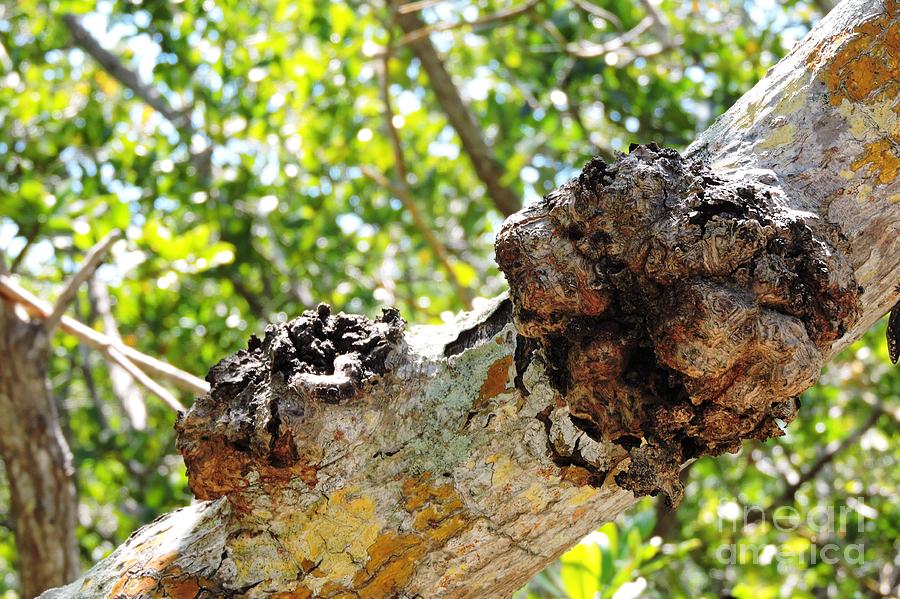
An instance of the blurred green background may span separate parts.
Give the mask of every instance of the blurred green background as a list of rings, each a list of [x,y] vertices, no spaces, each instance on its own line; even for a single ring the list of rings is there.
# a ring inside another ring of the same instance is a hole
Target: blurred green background
[[[396,305],[411,323],[437,322],[506,286],[492,259],[493,238],[504,217],[499,193],[490,193],[447,114],[447,89],[437,90],[417,50],[417,40],[428,40],[472,116],[468,123],[494,158],[496,185],[529,202],[570,178],[587,159],[650,141],[681,148],[756,82],[830,7],[828,0],[775,2],[771,0],[512,0],[423,0],[400,8],[422,21],[411,35],[384,2],[305,0],[220,1],[5,1],[0,4],[0,243],[23,286],[50,300],[90,246],[113,228],[125,232],[91,286],[82,290],[72,315],[101,330],[111,314],[125,342],[199,376],[272,320],[285,320],[323,300],[343,310],[375,314],[383,304]],[[531,582],[521,597],[889,597],[900,579],[900,509],[894,493],[900,480],[900,370],[888,364],[883,322],[828,366],[819,385],[804,395],[801,414],[781,440],[747,444],[737,456],[699,460],[688,469],[686,499],[674,514],[646,499],[615,523],[608,523]],[[103,557],[143,523],[190,500],[180,457],[174,452],[174,413],[155,397],[146,394],[147,424],[128,416],[101,357],[62,333],[55,338],[51,382],[77,469],[80,547],[85,565]],[[0,593],[17,596],[16,553],[8,518],[8,488],[0,484]],[[795,507],[803,526],[743,525],[747,507]],[[130,86],[73,39],[74,21],[134,79]],[[806,516],[829,507],[846,514],[846,527],[818,526]],[[103,286],[109,289],[111,309],[102,302]]]

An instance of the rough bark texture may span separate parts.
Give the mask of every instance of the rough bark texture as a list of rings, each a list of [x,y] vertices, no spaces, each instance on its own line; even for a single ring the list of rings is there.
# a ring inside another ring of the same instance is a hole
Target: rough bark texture
[[[42,327],[18,317],[12,305],[0,302],[0,414],[0,447],[11,496],[11,519],[14,529],[20,568],[21,593],[24,598],[35,597],[46,589],[63,584],[75,578],[79,572],[79,559],[75,534],[77,506],[70,452],[63,435],[47,380],[49,343]]]
[[[795,415],[797,395],[815,381],[820,366],[889,308],[900,271],[897,83],[900,17],[895,1],[851,0],[841,6],[682,157],[670,150],[640,145],[610,166],[593,160],[576,179],[508,221],[498,238],[498,261],[510,280],[511,294],[447,326],[407,329],[391,310],[376,321],[332,313],[325,306],[279,326],[209,372],[212,388],[177,425],[192,488],[202,501],[149,524],[77,582],[48,597],[505,597],[589,531],[633,504],[637,495],[663,492],[676,501],[682,491],[676,475],[684,459],[736,449],[744,437],[767,438]]]
[[[631,465],[616,477],[616,483],[640,495],[665,491],[672,502],[677,502],[683,492],[678,475],[682,462],[701,456],[739,450],[743,438],[763,439],[783,434],[777,420],[792,421],[798,407],[797,396],[817,380],[825,351],[856,321],[858,289],[845,253],[847,246],[838,229],[810,213],[794,210],[772,174],[741,171],[717,173],[698,161],[684,160],[677,152],[652,146],[634,146],[610,167],[597,158],[586,165],[580,176],[507,221],[497,239],[497,260],[510,282],[517,331],[538,342],[551,367],[551,382],[563,397],[576,427],[598,440],[616,443],[629,450]]]

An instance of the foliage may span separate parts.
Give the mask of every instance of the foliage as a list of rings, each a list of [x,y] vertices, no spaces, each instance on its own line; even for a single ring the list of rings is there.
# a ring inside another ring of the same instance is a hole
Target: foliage
[[[477,295],[493,296],[506,285],[492,261],[492,238],[502,220],[455,134],[411,45],[394,48],[387,66],[388,89],[408,174],[405,181],[425,224],[447,250],[445,265],[397,191],[397,165],[380,94],[384,46],[403,37],[384,4],[320,0],[207,1],[19,0],[0,4],[0,247],[16,263],[24,285],[50,299],[90,245],[116,227],[127,234],[98,273],[110,286],[119,329],[127,343],[198,375],[272,320],[283,320],[323,300],[348,311],[374,313],[383,304],[396,304],[411,322],[434,322],[464,307],[451,278]],[[527,200],[542,195],[572,175],[591,155],[625,149],[633,140],[683,146],[761,76],[821,13],[818,4],[698,0],[649,2],[541,0],[516,17],[489,20],[514,2],[445,0],[421,11],[430,25],[484,19],[487,23],[430,33],[505,175],[502,183]],[[715,561],[715,513],[731,500],[763,504],[783,486],[779,471],[802,471],[822,449],[864,420],[870,404],[896,402],[899,380],[884,367],[884,345],[871,335],[830,369],[824,384],[808,394],[801,419],[781,442],[748,448],[736,458],[700,461],[691,468],[688,496],[665,537],[656,535],[651,501],[593,537],[606,544],[582,544],[529,586],[528,596],[592,596],[592,583],[606,596],[641,579],[659,596],[717,594],[777,596],[829,587],[843,595],[862,591],[890,557],[898,519],[885,493],[897,479],[896,424],[886,415],[797,494],[804,507],[859,496],[879,514],[866,534],[866,566],[851,573],[797,565],[784,577],[768,566],[723,567]],[[110,387],[106,363],[67,336],[58,335],[52,363],[52,383],[76,463],[80,509],[79,537],[85,564],[105,555],[139,525],[190,499],[173,441],[173,414],[150,395],[147,431],[133,431]],[[172,110],[172,121],[74,44],[64,14],[71,14]],[[583,59],[561,50],[561,42],[604,42],[643,24],[651,6],[661,19],[621,50]],[[0,528],[0,592],[16,588],[15,551],[11,530]],[[768,545],[799,542],[762,527],[739,535]],[[100,328],[95,308],[84,291],[75,307],[78,318]],[[8,507],[8,489],[0,486],[0,506]]]

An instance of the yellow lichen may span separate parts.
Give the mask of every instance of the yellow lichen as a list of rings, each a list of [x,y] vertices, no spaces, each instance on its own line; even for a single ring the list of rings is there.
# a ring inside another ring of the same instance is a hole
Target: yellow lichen
[[[841,33],[828,40],[810,56],[808,61],[828,89],[831,103],[836,106],[846,99],[852,102],[871,102],[877,93],[890,89],[895,96],[900,88],[896,75],[900,69],[900,4],[895,0],[888,0],[882,14],[857,26],[850,31]]]
[[[796,127],[792,124],[787,123],[772,130],[771,134],[767,137],[758,142],[755,146],[755,150],[762,150],[771,149],[785,145],[792,141],[793,137],[796,132]]]
[[[295,578],[297,572],[294,560],[275,538],[269,534],[253,532],[248,532],[229,539],[228,546],[231,550],[232,559],[236,567],[238,580],[243,583],[258,579],[283,580],[289,580]]]
[[[573,506],[578,506],[583,504],[592,499],[597,493],[598,489],[589,485],[581,487],[572,495],[567,500],[568,505]]]
[[[319,507],[305,530],[304,538],[309,548],[308,558],[314,561],[320,561],[318,568],[330,581],[352,576],[358,569],[358,564],[364,563],[367,557],[367,548],[374,542],[381,530],[381,526],[376,517],[375,503],[372,498],[351,489],[340,489],[330,496],[327,503]]]
[[[521,495],[530,503],[532,513],[537,514],[542,512],[545,510],[550,499],[547,494],[546,488],[535,482],[530,485]]]
[[[881,139],[865,145],[865,153],[850,165],[854,172],[866,167],[871,174],[875,176],[881,184],[886,184],[894,181],[900,171],[900,153],[891,141],[887,139]]]
[[[507,455],[499,454],[493,454],[486,459],[485,462],[493,464],[493,468],[491,481],[492,485],[496,486],[504,484],[508,480],[512,479],[518,468]]]

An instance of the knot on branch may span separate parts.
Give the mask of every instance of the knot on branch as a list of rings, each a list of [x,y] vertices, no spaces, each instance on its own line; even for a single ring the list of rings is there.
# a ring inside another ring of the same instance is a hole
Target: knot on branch
[[[683,159],[676,151],[652,145],[636,146],[610,166],[599,159],[590,160],[579,176],[507,220],[496,242],[497,261],[510,283],[516,328],[521,335],[539,340],[555,386],[565,398],[575,423],[594,439],[615,442],[630,450],[632,467],[616,476],[618,484],[640,495],[665,491],[675,502],[681,492],[677,467],[687,459],[739,449],[743,438],[763,439],[782,434],[777,420],[790,421],[796,412],[797,396],[816,381],[823,362],[822,352],[857,319],[859,292],[839,232],[810,213],[793,209],[770,171],[715,172],[702,162]]]
[[[333,315],[328,305],[322,304],[314,311],[308,311],[286,323],[268,325],[263,341],[251,336],[248,347],[214,365],[206,378],[212,388],[176,424],[179,450],[185,459],[191,489],[199,499],[212,499],[258,483],[283,484],[298,477],[311,486],[316,483],[316,467],[326,454],[335,454],[365,432],[372,420],[364,418],[364,407],[381,408],[368,405],[373,385],[380,383],[397,367],[402,359],[404,322],[395,308],[385,309],[378,320],[341,313]]]

